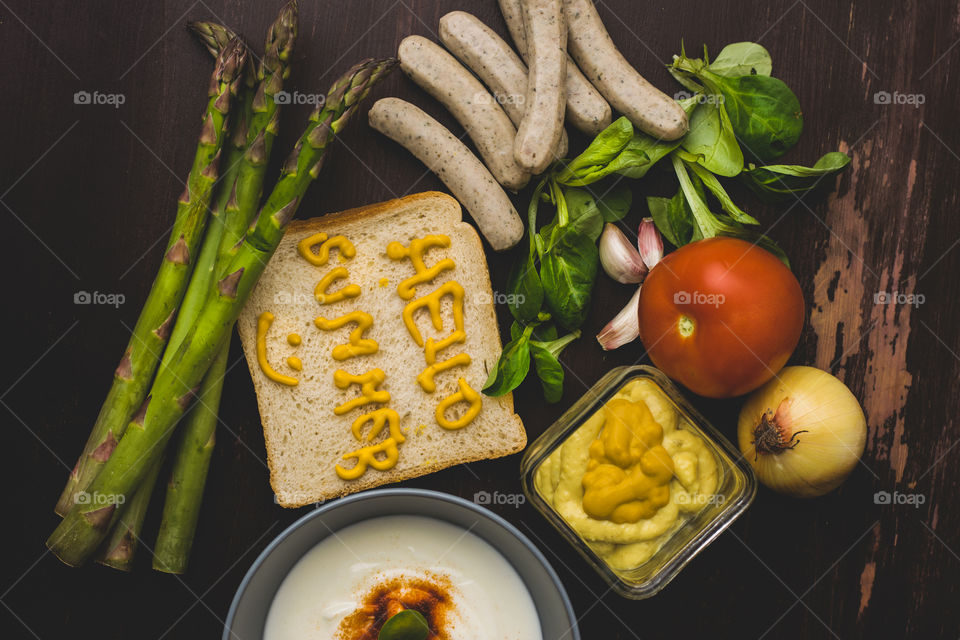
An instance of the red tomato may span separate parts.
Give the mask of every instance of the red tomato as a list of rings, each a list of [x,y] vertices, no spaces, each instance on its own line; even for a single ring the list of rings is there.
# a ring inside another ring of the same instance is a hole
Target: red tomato
[[[697,394],[717,398],[738,396],[753,390],[772,378],[786,363],[798,343],[804,320],[804,303],[800,285],[790,270],[772,254],[743,240],[725,237],[717,237],[685,245],[667,256],[651,270],[641,288],[638,313],[641,338],[653,363],[667,375]]]

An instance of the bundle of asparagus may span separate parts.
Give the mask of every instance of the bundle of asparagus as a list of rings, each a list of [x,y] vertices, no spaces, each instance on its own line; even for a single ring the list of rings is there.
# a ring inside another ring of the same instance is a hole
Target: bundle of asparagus
[[[259,208],[267,164],[280,121],[275,95],[282,90],[297,33],[297,6],[294,0],[283,8],[269,31],[262,61],[254,65],[241,39],[225,26],[196,22],[189,26],[216,59],[204,122],[187,188],[181,199],[165,257],[93,429],[55,510],[64,517],[46,544],[65,563],[78,566],[95,554],[102,563],[124,570],[130,569],[151,494],[162,467],[165,447],[183,418],[173,462],[153,564],[157,570],[178,573],[186,571],[212,452],[219,405],[233,325],[313,179],[319,174],[327,149],[372,87],[394,67],[395,59],[362,61],[334,83],[323,105],[314,112],[266,201]],[[220,154],[226,146],[224,176],[217,180]]]

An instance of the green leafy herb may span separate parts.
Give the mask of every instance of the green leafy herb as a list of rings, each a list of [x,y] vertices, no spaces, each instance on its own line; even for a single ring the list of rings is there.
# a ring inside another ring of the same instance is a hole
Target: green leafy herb
[[[598,200],[590,192],[583,189],[573,188],[563,189],[563,198],[566,204],[567,216],[567,224],[565,233],[577,233],[585,235],[596,241],[601,234],[605,218],[603,214],[604,209],[611,210],[609,206]],[[545,226],[541,233],[542,238],[549,238],[556,223]],[[622,203],[612,203],[616,196],[609,198],[614,207],[620,209]],[[620,215],[621,218],[627,212],[623,211]]]
[[[633,195],[632,191],[628,185],[624,183],[619,183],[605,192],[595,203],[603,222],[616,222],[622,219],[629,211],[632,204]],[[594,239],[597,240],[602,232],[602,224]]]
[[[544,295],[543,288],[535,266],[533,256],[528,254],[526,261],[515,262],[508,276],[507,287],[508,291],[507,302],[510,310],[515,319],[521,322],[529,322],[535,319],[542,306]]]
[[[595,242],[586,236],[570,233],[562,233],[562,228],[558,227],[554,231],[550,250],[541,257],[541,279],[543,283],[546,305],[554,319],[562,326],[571,330],[579,328],[584,321],[588,312],[594,281],[598,270],[599,254]]]
[[[425,640],[431,631],[428,623],[424,616],[416,610],[406,609],[395,614],[384,623],[378,635],[378,640]]]
[[[571,161],[557,173],[555,179],[559,184],[581,186],[588,183],[578,182],[582,177],[595,174],[617,157],[633,138],[633,126],[627,118],[620,117],[600,132],[585,150]]]
[[[811,167],[796,165],[773,165],[757,166],[751,165],[742,173],[742,179],[760,198],[770,202],[790,200],[811,191],[826,178],[838,174],[850,164],[850,157],[841,152],[829,152],[823,156]]]
[[[517,387],[527,375],[530,365],[530,346],[529,339],[534,326],[527,326],[520,335],[509,342],[505,347],[494,369],[490,371],[488,378],[483,388],[483,392],[487,395],[495,397],[505,395]]]
[[[732,77],[747,75],[757,75],[770,76],[772,71],[772,60],[766,49],[757,43],[749,42],[739,42],[726,45],[717,56],[706,68],[713,73],[721,76]]]
[[[740,173],[743,167],[744,158],[736,137],[734,130],[723,106],[717,103],[702,103],[694,110],[690,120],[690,131],[681,141],[682,148],[698,157],[697,162],[710,171],[722,176],[733,177]]]
[[[558,402],[562,398],[564,375],[563,369],[558,359],[548,350],[536,345],[531,345],[530,350],[538,377],[540,381],[546,401],[550,403]]]
[[[713,63],[707,64],[704,59],[691,59],[683,52],[674,58],[671,68],[674,77],[685,80],[685,85],[695,79],[711,94],[722,98],[721,102],[737,137],[749,155],[763,161],[769,161],[782,155],[795,144],[802,130],[802,112],[797,98],[785,83],[769,75],[772,66],[767,51],[753,43],[736,43],[723,51]],[[695,129],[691,121],[691,133]]]
[[[667,241],[678,248],[691,241],[692,233],[692,214],[684,196],[683,190],[678,188],[677,194],[670,198],[652,196],[647,198],[648,209],[657,228]]]
[[[803,117],[798,99],[785,83],[778,79],[761,75],[748,75],[736,77],[725,77],[707,72],[708,84],[715,85],[724,98],[723,105],[738,139],[750,155],[766,162],[781,156],[796,144],[803,129]]]
[[[723,210],[739,223],[755,225],[759,225],[758,221],[744,211],[734,203],[716,176],[711,173],[694,162],[688,162],[688,166],[697,176],[705,187],[710,191],[720,204]]]

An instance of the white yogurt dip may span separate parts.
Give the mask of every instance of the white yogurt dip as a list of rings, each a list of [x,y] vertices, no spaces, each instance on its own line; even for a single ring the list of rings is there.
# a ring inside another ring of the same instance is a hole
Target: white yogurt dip
[[[423,582],[444,585],[445,602],[442,628],[434,629],[440,637],[458,640],[536,640],[542,638],[536,609],[525,585],[508,561],[490,545],[469,531],[446,522],[419,516],[385,516],[352,525],[334,533],[305,554],[281,584],[269,611],[263,640],[351,640],[354,636],[343,632],[342,621],[360,610],[370,594],[386,583],[417,586]]]

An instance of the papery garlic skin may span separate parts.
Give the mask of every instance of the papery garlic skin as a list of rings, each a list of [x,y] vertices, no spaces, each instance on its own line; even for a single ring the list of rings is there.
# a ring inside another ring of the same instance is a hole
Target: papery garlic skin
[[[778,492],[795,497],[810,498],[822,495],[838,487],[855,468],[864,450],[867,432],[864,414],[857,399],[842,382],[827,372],[808,366],[791,366],[783,369],[772,379],[750,395],[741,409],[738,425],[739,448],[762,484]]]
[[[616,225],[610,223],[606,223],[599,242],[599,255],[601,264],[605,272],[616,281],[626,284],[634,284],[642,282],[648,270],[639,252]]]
[[[640,286],[637,289],[625,307],[606,325],[596,337],[597,341],[605,351],[616,349],[636,339],[639,335],[639,323],[638,310],[640,291]]]

